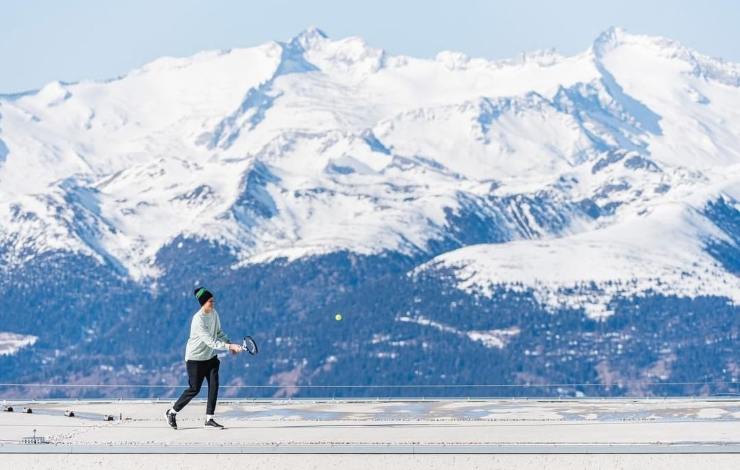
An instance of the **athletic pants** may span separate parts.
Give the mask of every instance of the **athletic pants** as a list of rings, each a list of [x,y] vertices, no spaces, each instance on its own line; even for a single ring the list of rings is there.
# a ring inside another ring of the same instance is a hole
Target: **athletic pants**
[[[185,361],[189,380],[189,388],[184,391],[173,407],[174,411],[178,412],[183,408],[200,392],[204,377],[208,383],[208,397],[206,414],[213,415],[215,411],[219,385],[219,366],[220,362],[217,356],[215,356],[209,360],[200,361],[194,360]]]

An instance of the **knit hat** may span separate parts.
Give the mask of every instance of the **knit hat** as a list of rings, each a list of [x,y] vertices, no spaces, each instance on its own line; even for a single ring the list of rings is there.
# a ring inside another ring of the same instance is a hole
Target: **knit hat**
[[[199,287],[195,289],[194,294],[196,298],[202,307],[210,298],[214,297],[213,296],[213,294],[204,287]]]

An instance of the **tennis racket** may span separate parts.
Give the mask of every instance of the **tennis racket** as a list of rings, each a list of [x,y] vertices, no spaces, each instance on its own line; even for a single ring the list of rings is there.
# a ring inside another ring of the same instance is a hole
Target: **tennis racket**
[[[250,336],[244,336],[242,345],[243,349],[250,353],[252,355],[256,355],[258,352],[258,347],[256,343],[252,337]]]

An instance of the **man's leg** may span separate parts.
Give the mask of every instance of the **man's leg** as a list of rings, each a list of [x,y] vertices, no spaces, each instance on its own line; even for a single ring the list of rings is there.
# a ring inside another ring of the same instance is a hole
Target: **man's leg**
[[[217,356],[210,360],[208,375],[205,376],[208,383],[208,390],[207,415],[212,416],[214,415],[218,393],[219,383],[219,370],[220,362]]]
[[[202,361],[187,361],[187,367],[189,388],[185,390],[172,408],[175,412],[179,412],[183,408],[199,393],[205,376]]]

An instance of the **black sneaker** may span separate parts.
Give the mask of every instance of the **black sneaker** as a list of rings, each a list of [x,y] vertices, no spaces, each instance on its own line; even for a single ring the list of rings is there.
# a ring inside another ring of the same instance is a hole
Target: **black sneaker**
[[[224,429],[224,426],[221,425],[211,418],[205,422],[204,427],[207,428],[220,429]]]
[[[169,412],[172,410],[168,409],[167,408],[166,414],[166,418],[168,423],[173,429],[177,429],[176,415],[177,414]]]

